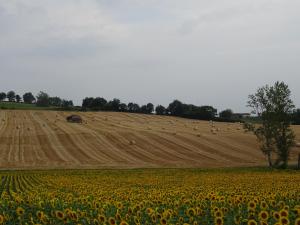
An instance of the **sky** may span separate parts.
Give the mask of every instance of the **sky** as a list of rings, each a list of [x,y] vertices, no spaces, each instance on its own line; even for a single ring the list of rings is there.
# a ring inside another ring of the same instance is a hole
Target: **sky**
[[[30,91],[36,94],[40,91],[44,91],[51,95],[73,100],[75,104],[80,105],[84,97],[99,96],[108,99],[117,98],[126,103],[131,102],[161,104],[166,106],[175,99],[197,105],[211,105],[220,110],[230,108],[237,112],[250,112],[246,105],[248,95],[254,93],[258,87],[268,84],[272,85],[276,80],[283,81],[290,86],[295,106],[300,107],[300,0],[141,0],[0,0],[0,91],[14,90],[20,94]]]

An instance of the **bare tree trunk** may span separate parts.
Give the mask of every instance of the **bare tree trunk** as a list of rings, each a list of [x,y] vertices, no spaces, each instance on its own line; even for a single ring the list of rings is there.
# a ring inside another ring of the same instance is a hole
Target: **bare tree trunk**
[[[273,166],[271,155],[271,152],[268,152],[267,155],[269,166],[271,169]]]
[[[300,170],[300,154],[299,152],[298,159],[298,170]]]

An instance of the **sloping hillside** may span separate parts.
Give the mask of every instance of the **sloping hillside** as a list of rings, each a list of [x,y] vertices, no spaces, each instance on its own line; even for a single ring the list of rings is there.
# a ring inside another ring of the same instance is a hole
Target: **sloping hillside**
[[[264,157],[259,150],[255,137],[244,133],[240,124],[215,123],[215,132],[211,131],[212,127],[209,121],[196,121],[171,117],[109,112],[85,113],[78,113],[84,120],[84,124],[75,124],[66,122],[65,118],[72,113],[64,112],[40,111],[0,111],[0,169],[13,168],[123,168],[148,167],[215,167],[244,166],[265,165]],[[300,127],[295,127],[297,137],[300,137]],[[296,158],[295,153],[291,159]]]

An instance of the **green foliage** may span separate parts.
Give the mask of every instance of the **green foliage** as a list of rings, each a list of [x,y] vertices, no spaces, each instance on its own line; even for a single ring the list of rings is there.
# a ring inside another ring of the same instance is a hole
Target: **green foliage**
[[[171,103],[170,103],[167,109],[171,116],[172,115],[187,118],[194,119],[211,120],[215,118],[217,111],[216,109],[211,106],[197,106],[190,104],[185,104],[177,100],[175,100]]]
[[[168,112],[169,111],[171,115],[177,116],[181,116],[182,115],[184,111],[183,107],[184,107],[183,103],[178,100],[174,100],[173,102],[169,104],[168,108]]]
[[[14,91],[9,91],[6,96],[8,98],[9,102],[14,102],[16,97],[16,95]]]
[[[233,111],[231,109],[227,109],[219,113],[220,118],[231,119],[232,119],[233,115]]]
[[[37,99],[36,105],[42,107],[48,107],[50,104],[50,99],[48,94],[44,92],[41,91],[36,97]]]
[[[2,92],[0,94],[0,101],[4,101],[6,98],[6,93]]]
[[[23,99],[24,103],[31,104],[34,102],[35,102],[36,99],[35,98],[31,92],[28,92],[23,95]]]
[[[62,99],[56,96],[57,97],[50,97],[48,98],[49,104],[49,105],[59,107],[62,105]]]
[[[154,105],[151,103],[146,104],[148,105],[143,105],[140,110],[141,112],[142,113],[147,114],[151,114],[154,110]]]
[[[140,106],[136,103],[134,103],[130,102],[130,104],[129,102],[127,106],[128,112],[136,113],[139,113],[141,111]]]
[[[167,114],[167,110],[164,106],[160,105],[158,105],[155,109],[157,115],[166,115]]]
[[[0,109],[19,110],[17,109],[24,110],[32,110],[45,109],[49,110],[47,109],[53,109],[55,108],[38,107],[34,104],[21,103],[13,102],[0,102]]]
[[[16,95],[16,101],[17,103],[21,102],[22,98],[21,99],[20,95]]]
[[[296,109],[292,114],[292,120],[294,125],[300,125],[300,109]]]
[[[293,102],[290,98],[291,93],[287,85],[282,82],[276,82],[274,86],[266,86],[259,88],[255,94],[249,96],[248,106],[253,108],[253,113],[256,113],[261,119],[261,124],[255,126],[246,122],[244,126],[246,131],[250,131],[255,134],[261,145],[260,147],[263,153],[267,156],[270,167],[276,167],[285,168],[287,167],[290,150],[294,143],[295,136],[290,126],[292,119],[291,114],[294,108]],[[272,160],[274,152],[276,154],[277,158],[274,163]]]

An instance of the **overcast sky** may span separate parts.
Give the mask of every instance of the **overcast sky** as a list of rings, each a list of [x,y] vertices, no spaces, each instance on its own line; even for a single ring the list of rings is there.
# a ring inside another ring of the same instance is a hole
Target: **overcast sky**
[[[300,0],[295,0],[0,0],[0,91],[14,90],[22,95],[26,90],[35,93],[42,90],[50,94],[73,100],[78,105],[85,96],[100,96],[110,99],[116,97],[127,103],[133,101],[142,104],[149,102],[166,105],[174,99],[198,105],[212,105],[220,110],[231,107],[235,112],[250,111],[246,106],[247,96],[264,84],[272,84],[277,80],[286,82],[292,91],[294,103],[300,108]]]

